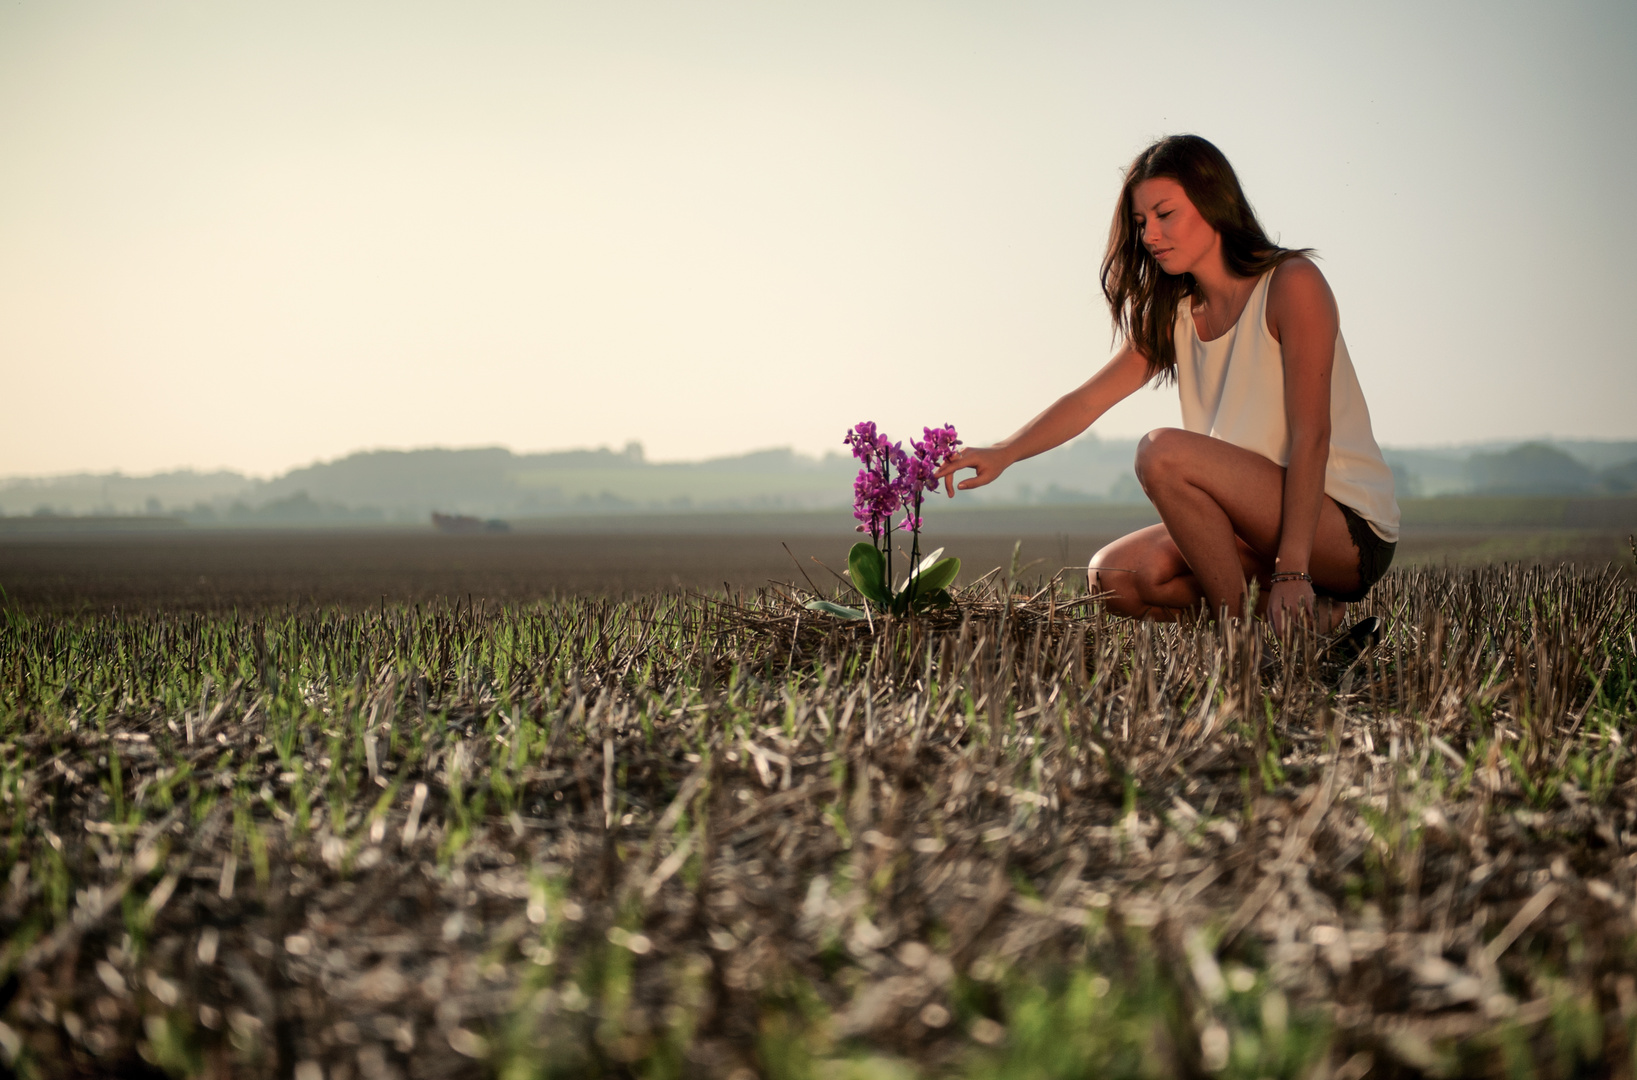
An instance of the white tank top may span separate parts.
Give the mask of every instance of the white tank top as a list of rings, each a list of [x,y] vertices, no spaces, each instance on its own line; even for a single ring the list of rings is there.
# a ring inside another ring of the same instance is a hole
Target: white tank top
[[[1267,329],[1266,306],[1273,269],[1261,276],[1234,327],[1208,343],[1200,339],[1187,297],[1179,305],[1174,335],[1183,427],[1255,452],[1282,466],[1288,466],[1290,441],[1285,412],[1284,375],[1281,345]],[[1324,489],[1327,495],[1358,513],[1384,541],[1397,542],[1401,514],[1395,497],[1393,476],[1373,436],[1368,410],[1344,341],[1338,329],[1331,380],[1331,434]]]

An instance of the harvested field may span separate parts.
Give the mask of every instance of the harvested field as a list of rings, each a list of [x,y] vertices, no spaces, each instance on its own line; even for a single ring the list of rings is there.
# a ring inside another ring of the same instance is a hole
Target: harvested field
[[[1158,627],[1105,618],[1071,585],[1017,592],[994,580],[962,591],[960,608],[913,622],[831,623],[779,593],[270,611],[78,613],[11,607],[0,630],[0,791],[5,839],[2,1053],[22,1075],[508,1076],[897,1077],[1630,1075],[1637,1038],[1637,767],[1637,596],[1625,572],[1512,567],[1395,570],[1363,607],[1389,620],[1381,648],[1345,668],[1246,626]]]

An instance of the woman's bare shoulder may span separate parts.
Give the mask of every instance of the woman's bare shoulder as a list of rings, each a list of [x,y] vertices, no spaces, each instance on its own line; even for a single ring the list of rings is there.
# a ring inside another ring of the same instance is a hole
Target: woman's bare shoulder
[[[1339,317],[1334,296],[1323,274],[1310,258],[1302,255],[1295,255],[1280,262],[1273,272],[1268,291],[1267,310],[1268,329],[1279,339],[1282,328],[1292,320],[1304,320],[1315,316],[1330,321]]]
[[[1272,293],[1282,292],[1299,295],[1315,290],[1324,293],[1329,293],[1329,286],[1321,271],[1314,261],[1304,255],[1294,255],[1282,260],[1274,269],[1270,289]]]

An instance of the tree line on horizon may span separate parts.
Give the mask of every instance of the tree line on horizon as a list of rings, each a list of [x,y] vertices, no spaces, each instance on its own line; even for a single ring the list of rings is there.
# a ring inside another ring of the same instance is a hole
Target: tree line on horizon
[[[648,462],[638,442],[617,450],[606,448],[520,455],[503,448],[364,451],[260,480],[232,472],[178,471],[147,476],[100,474],[0,480],[0,514],[8,516],[171,516],[201,525],[424,523],[433,511],[490,517],[537,518],[579,514],[825,510],[846,508],[856,464],[840,452],[817,458],[780,448],[698,462]],[[1505,445],[1385,450],[1404,499],[1450,495],[1563,496],[1623,495],[1637,492],[1637,442],[1544,440]],[[1136,440],[1101,440],[1090,435],[1011,469],[991,487],[964,495],[970,505],[1132,504],[1145,501],[1130,469]]]

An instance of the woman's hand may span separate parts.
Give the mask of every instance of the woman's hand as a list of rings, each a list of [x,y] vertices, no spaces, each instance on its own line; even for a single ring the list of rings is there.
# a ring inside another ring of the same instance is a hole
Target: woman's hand
[[[964,490],[980,487],[993,481],[1014,462],[1032,457],[1062,444],[1082,432],[1111,407],[1139,389],[1148,379],[1147,360],[1127,344],[1084,384],[1063,396],[999,445],[966,449],[947,461],[934,475],[944,481],[949,496],[953,497],[956,488]],[[975,475],[957,483],[953,476],[958,470],[974,469]]]
[[[1299,580],[1284,580],[1273,584],[1269,592],[1267,615],[1276,634],[1284,637],[1299,624],[1311,628],[1317,627],[1316,597],[1311,582]]]
[[[1014,461],[1003,449],[997,447],[967,448],[951,458],[935,473],[935,477],[945,481],[948,496],[952,498],[957,487],[963,490],[984,486],[995,479]],[[954,475],[958,470],[973,468],[975,475],[957,483]]]

